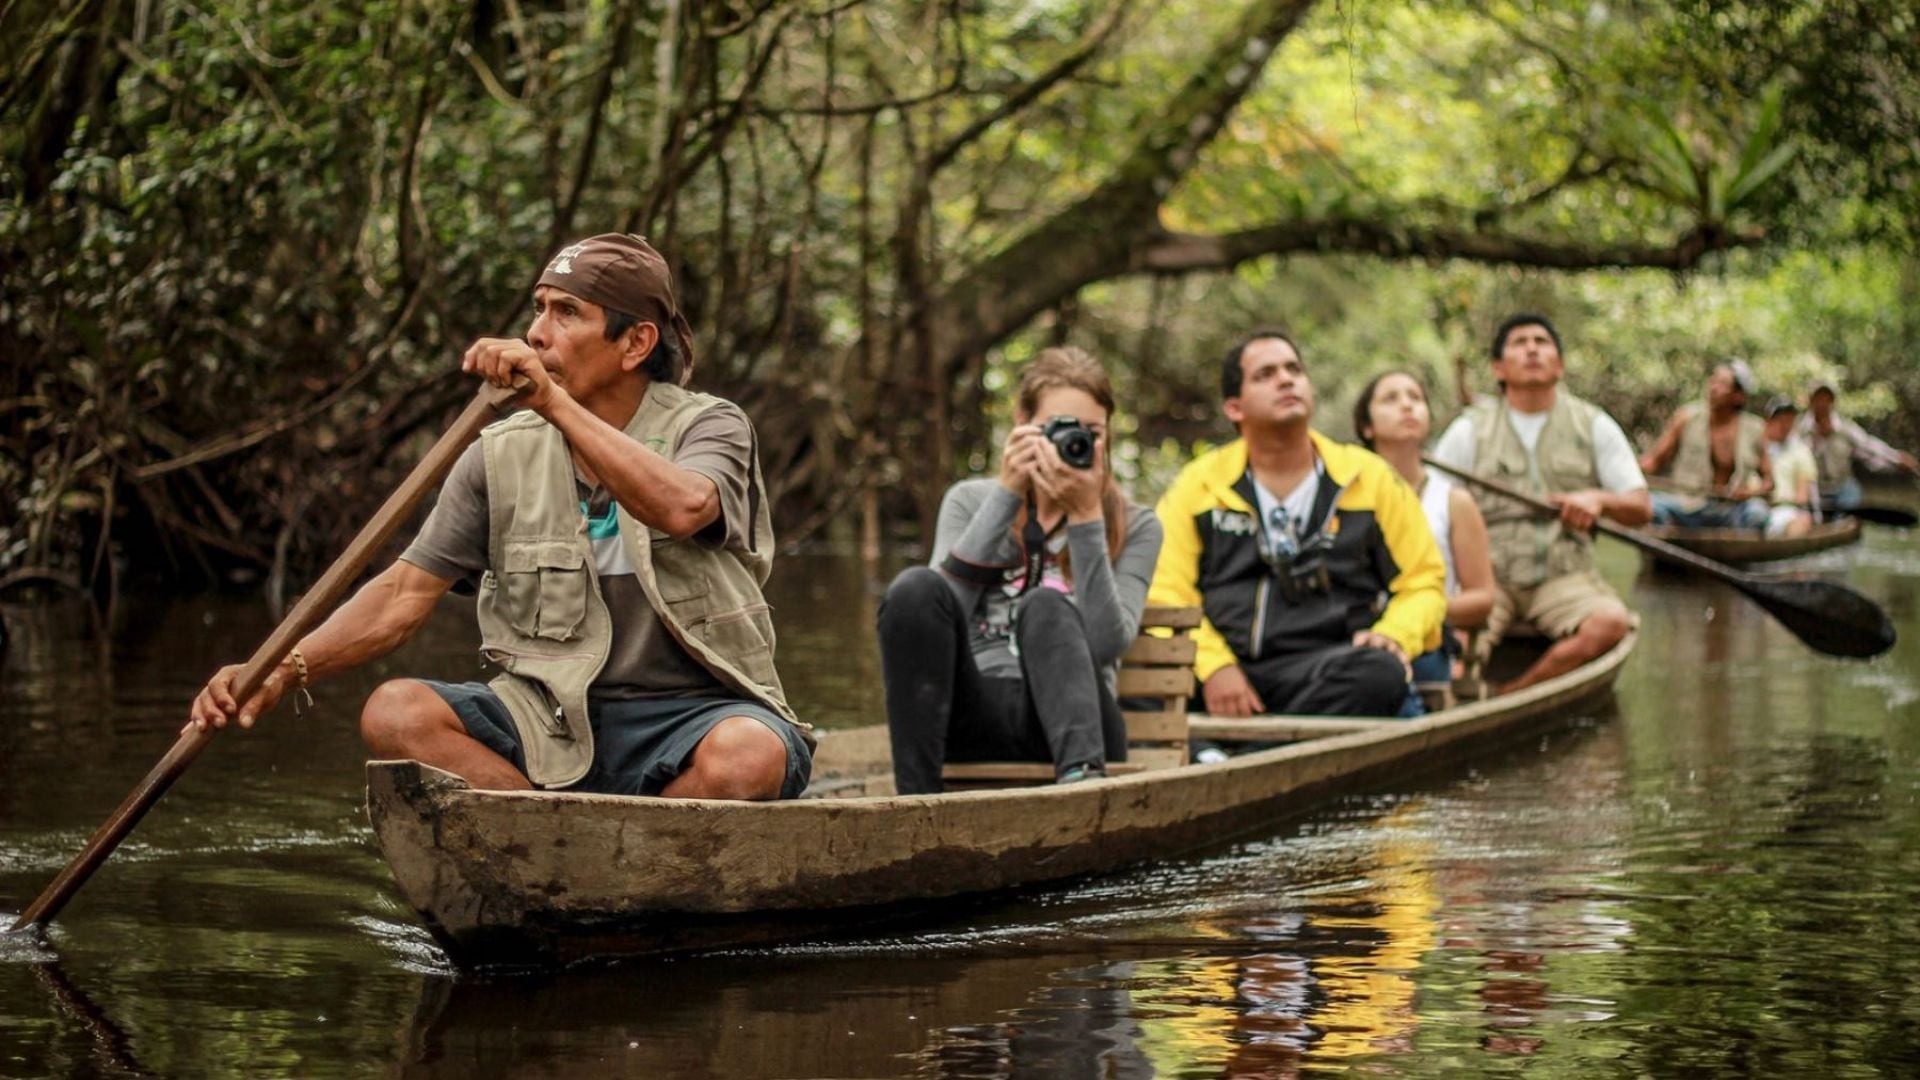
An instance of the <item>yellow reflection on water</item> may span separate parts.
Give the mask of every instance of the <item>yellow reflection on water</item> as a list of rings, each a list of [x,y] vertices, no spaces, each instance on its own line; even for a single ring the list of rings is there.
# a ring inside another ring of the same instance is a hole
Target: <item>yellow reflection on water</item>
[[[1310,1059],[1329,1060],[1410,1049],[1418,1018],[1414,1006],[1416,969],[1437,943],[1439,898],[1433,880],[1431,841],[1413,823],[1422,811],[1416,799],[1367,824],[1371,843],[1361,848],[1350,883],[1320,912],[1290,907],[1252,918],[1202,920],[1191,927],[1193,934],[1222,941],[1221,954],[1141,963],[1135,1005],[1140,1021],[1139,1048],[1161,1074],[1218,1069],[1235,1076],[1289,1076]]]

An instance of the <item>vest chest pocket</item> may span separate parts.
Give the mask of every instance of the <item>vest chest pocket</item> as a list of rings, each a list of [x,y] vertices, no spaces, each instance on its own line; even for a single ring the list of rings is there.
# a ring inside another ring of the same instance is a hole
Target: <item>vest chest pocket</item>
[[[751,678],[765,685],[778,684],[773,663],[774,634],[769,604],[759,603],[699,620],[689,625],[688,630],[717,653],[732,662]]]
[[[570,641],[578,637],[586,615],[590,579],[582,549],[570,541],[537,541],[533,542],[508,542],[505,546],[505,564],[499,579],[504,594],[509,622],[517,632],[528,637],[556,641]]]
[[[712,590],[705,568],[706,556],[692,540],[675,540],[666,534],[649,528],[652,540],[650,551],[656,585],[662,601],[674,607],[675,617],[685,625],[703,616],[709,608],[706,599]]]
[[[1570,439],[1553,447],[1551,453],[1542,463],[1542,471],[1556,490],[1564,491],[1590,488],[1597,485],[1595,462],[1591,445],[1576,439]]]

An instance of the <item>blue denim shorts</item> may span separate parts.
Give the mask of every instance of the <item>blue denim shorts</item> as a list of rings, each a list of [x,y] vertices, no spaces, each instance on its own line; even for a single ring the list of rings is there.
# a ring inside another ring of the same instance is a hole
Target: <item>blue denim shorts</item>
[[[731,716],[747,716],[760,721],[781,738],[786,748],[786,770],[779,798],[795,798],[805,789],[811,773],[811,754],[798,728],[758,702],[735,699],[671,698],[663,699],[596,699],[589,701],[589,721],[594,739],[594,759],[586,775],[564,790],[587,793],[655,796],[685,769],[700,741],[721,721]],[[518,729],[503,701],[484,682],[450,683],[420,680],[448,703],[472,737],[525,773],[525,756]]]
[[[1418,683],[1449,683],[1452,678],[1452,659],[1445,648],[1438,648],[1422,654],[1412,661],[1412,678],[1409,683],[1407,697],[1396,719],[1409,719],[1421,717],[1427,714],[1425,703],[1419,692]]]

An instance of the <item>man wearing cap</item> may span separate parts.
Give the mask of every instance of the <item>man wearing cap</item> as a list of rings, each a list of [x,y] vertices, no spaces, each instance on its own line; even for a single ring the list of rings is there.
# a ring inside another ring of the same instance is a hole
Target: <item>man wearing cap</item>
[[[1772,505],[1766,531],[1767,536],[1796,537],[1805,535],[1818,520],[1818,470],[1812,452],[1794,431],[1798,410],[1793,398],[1777,394],[1768,402],[1765,412],[1766,449],[1774,483]]]
[[[1809,412],[1798,422],[1798,432],[1806,442],[1816,461],[1823,503],[1828,510],[1852,509],[1861,505],[1862,489],[1853,471],[1855,461],[1873,471],[1904,471],[1912,475],[1920,475],[1920,460],[1867,433],[1858,423],[1841,416],[1835,411],[1836,389],[1832,382],[1821,380],[1813,385],[1809,398]]]
[[[1639,460],[1640,468],[1649,475],[1670,471],[1666,489],[1652,495],[1652,519],[1655,524],[1695,528],[1764,529],[1770,516],[1766,497],[1774,487],[1762,420],[1744,411],[1756,380],[1745,361],[1731,358],[1711,368],[1704,401],[1691,403],[1678,409],[1652,449]]]
[[[1515,314],[1498,326],[1492,344],[1493,371],[1502,391],[1500,398],[1474,404],[1450,425],[1433,452],[1440,463],[1527,490],[1559,506],[1559,517],[1547,517],[1519,502],[1476,491],[1486,522],[1498,589],[1494,609],[1475,646],[1484,656],[1515,622],[1525,622],[1555,642],[1522,676],[1499,689],[1509,692],[1571,670],[1611,649],[1633,628],[1633,618],[1615,592],[1594,569],[1591,530],[1602,515],[1628,526],[1644,525],[1651,517],[1646,483],[1624,432],[1603,410],[1561,388],[1565,367],[1559,335],[1548,319],[1538,314]]]
[[[456,463],[413,544],[297,646],[259,695],[241,706],[231,696],[235,665],[219,671],[193,704],[192,724],[248,726],[291,688],[377,659],[411,637],[449,587],[463,581],[477,588],[482,659],[500,672],[489,683],[396,679],[378,686],[363,708],[360,730],[374,754],[429,763],[486,789],[564,788],[584,792],[699,798],[766,799],[799,795],[809,775],[811,740],[786,701],[773,662],[774,633],[760,587],[771,565],[773,538],[751,425],[736,405],[682,388],[694,363],[691,338],[662,256],[638,237],[606,233],[565,247],[548,263],[533,292],[533,319],[524,339],[481,339],[465,352],[462,370],[503,386],[525,378],[521,411],[490,426]]]

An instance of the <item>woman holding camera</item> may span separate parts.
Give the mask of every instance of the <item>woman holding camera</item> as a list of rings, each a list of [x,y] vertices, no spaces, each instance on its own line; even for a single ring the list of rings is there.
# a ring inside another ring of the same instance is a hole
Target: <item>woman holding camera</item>
[[[890,585],[879,611],[879,635],[897,789],[902,795],[943,791],[941,769],[947,761],[1020,760],[1052,761],[1059,783],[1104,776],[1108,762],[1125,760],[1126,734],[1114,690],[1119,658],[1136,635],[1162,537],[1153,510],[1130,502],[1115,484],[1107,454],[1114,401],[1110,381],[1096,360],[1077,348],[1046,349],[1023,371],[1015,403],[1015,426],[1005,442],[998,476],[959,481],[943,497],[929,566],[909,568]]]
[[[1381,455],[1415,489],[1444,561],[1448,625],[1460,631],[1484,626],[1496,600],[1496,589],[1485,522],[1469,490],[1440,472],[1426,469],[1421,459],[1422,447],[1431,431],[1432,421],[1425,388],[1411,374],[1391,370],[1368,381],[1354,402],[1354,433],[1363,445]],[[1449,682],[1454,672],[1445,645],[1413,660],[1413,682]],[[1420,715],[1419,698],[1414,694],[1402,716]]]

